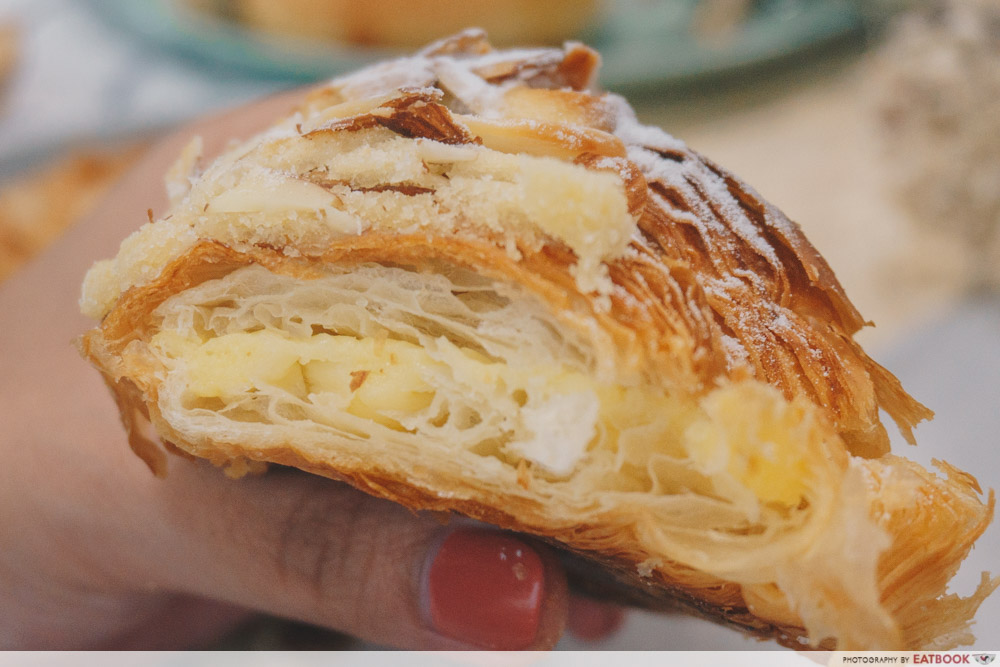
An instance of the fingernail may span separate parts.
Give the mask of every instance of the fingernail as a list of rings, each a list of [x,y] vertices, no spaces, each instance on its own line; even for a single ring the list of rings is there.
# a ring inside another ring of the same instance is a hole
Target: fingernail
[[[494,531],[462,528],[450,533],[443,541],[427,570],[425,591],[429,619],[434,628],[443,635],[487,649],[522,649],[532,645],[538,632],[545,587],[544,565],[538,553],[523,542],[509,535]]]

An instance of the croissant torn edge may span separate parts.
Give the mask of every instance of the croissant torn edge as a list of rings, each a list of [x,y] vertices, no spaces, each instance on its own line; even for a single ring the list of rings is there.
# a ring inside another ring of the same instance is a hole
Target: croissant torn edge
[[[297,466],[420,510],[452,511],[539,536],[585,558],[604,574],[585,585],[656,606],[676,603],[790,646],[857,648],[944,647],[972,641],[968,626],[979,604],[1000,582],[987,576],[969,599],[945,594],[948,581],[993,516],[994,496],[983,502],[977,480],[943,463],[941,477],[890,453],[878,409],[888,413],[911,442],[913,425],[931,415],[851,339],[865,322],[798,227],[741,181],[659,130],[640,126],[622,99],[588,91],[599,58],[585,47],[497,52],[472,30],[432,46],[416,56],[376,66],[320,87],[290,117],[199,171],[196,143],[185,153],[171,178],[171,211],[126,239],[117,258],[96,264],[85,281],[81,306],[102,324],[81,339],[81,350],[103,372],[118,401],[133,449],[161,476],[168,465],[157,439],[176,452],[212,460],[233,475],[256,471],[266,462]],[[308,302],[317,295],[335,301],[355,325],[281,312],[283,298]],[[471,377],[489,377],[496,404],[520,405],[509,414],[475,405],[457,389]],[[527,447],[533,431],[546,430],[583,444],[570,453]],[[204,359],[238,348],[251,360],[241,371],[204,372]],[[437,428],[471,437],[468,448],[439,458]],[[515,324],[533,332],[522,355],[501,343]],[[323,433],[311,449],[282,429],[284,422]],[[373,289],[393,308],[359,306]],[[414,384],[411,392],[385,392],[401,382]],[[272,434],[254,444],[253,428]],[[343,356],[365,362],[340,367]],[[393,365],[396,353],[414,362]]]

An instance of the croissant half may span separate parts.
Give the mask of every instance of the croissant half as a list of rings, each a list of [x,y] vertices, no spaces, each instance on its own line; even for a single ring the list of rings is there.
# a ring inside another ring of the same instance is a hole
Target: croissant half
[[[168,177],[171,209],[124,240],[117,258],[96,263],[83,284],[82,309],[101,323],[81,339],[82,352],[101,370],[118,401],[133,449],[161,476],[168,456],[143,430],[148,419],[167,449],[210,460],[237,476],[276,462],[324,475],[417,510],[451,511],[548,540],[591,565],[586,585],[598,591],[613,583],[635,601],[655,606],[676,604],[790,646],[891,649],[952,646],[973,641],[968,627],[978,605],[1000,582],[987,576],[969,599],[946,593],[947,583],[992,517],[994,505],[971,476],[941,462],[939,475],[891,454],[879,410],[891,416],[906,437],[929,413],[851,339],[864,322],[824,261],[795,225],[740,180],[658,129],[641,126],[621,97],[589,91],[599,57],[585,46],[497,52],[479,32],[469,31],[430,46],[418,55],[374,66],[318,88],[289,117],[200,170],[194,142]]]

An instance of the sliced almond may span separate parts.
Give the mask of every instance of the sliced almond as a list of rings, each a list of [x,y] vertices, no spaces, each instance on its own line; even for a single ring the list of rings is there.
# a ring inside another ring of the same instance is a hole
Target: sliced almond
[[[291,210],[323,210],[335,205],[336,199],[334,195],[318,185],[301,180],[276,174],[254,174],[245,178],[236,186],[222,192],[208,203],[205,212],[224,213],[277,212]]]
[[[203,153],[203,142],[201,136],[196,136],[184,147],[174,163],[167,172],[165,179],[168,198],[171,206],[177,205],[191,189],[192,179],[197,176],[198,165]]]
[[[508,89],[504,95],[502,113],[506,118],[523,118],[556,123],[566,123],[581,125],[606,132],[612,132],[616,123],[614,111],[604,98],[590,93],[563,89],[546,89],[521,86]]]
[[[359,100],[352,100],[329,107],[311,117],[308,123],[302,125],[301,130],[303,134],[320,128],[332,122],[371,113],[398,95],[382,95]]]
[[[329,85],[310,91],[306,96],[297,110],[301,113],[303,117],[309,117],[318,111],[343,102],[345,98],[341,92],[335,87]]]
[[[486,147],[505,153],[552,157],[570,161],[586,152],[608,157],[623,157],[627,154],[621,140],[609,133],[587,127],[528,120],[506,120],[496,121],[456,114],[455,118],[464,123],[472,134],[480,138]]]
[[[417,153],[424,162],[436,164],[444,164],[460,162],[469,162],[476,159],[477,153],[477,147],[469,145],[455,144],[447,144],[432,140],[419,138],[415,140]]]

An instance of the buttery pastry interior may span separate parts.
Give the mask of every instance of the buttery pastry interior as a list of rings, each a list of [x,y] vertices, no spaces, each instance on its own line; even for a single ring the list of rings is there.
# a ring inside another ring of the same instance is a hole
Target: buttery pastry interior
[[[968,626],[980,602],[999,585],[987,575],[968,599],[945,593],[948,581],[993,516],[976,479],[941,462],[941,476],[889,453],[881,408],[912,441],[911,427],[931,415],[850,338],[863,322],[821,257],[792,223],[741,181],[657,129],[640,126],[622,98],[588,91],[598,59],[586,46],[498,52],[472,30],[431,46],[416,56],[378,65],[318,88],[285,120],[202,168],[194,142],[168,176],[171,210],[124,241],[118,257],[97,263],[87,276],[80,306],[101,324],[81,338],[82,351],[103,372],[118,401],[134,449],[160,475],[168,468],[162,448],[143,433],[147,419],[168,449],[211,460],[235,476],[277,462],[349,482],[362,490],[418,509],[454,511],[544,538],[596,564],[602,578],[624,586],[633,600],[652,605],[676,604],[785,644],[848,648],[942,648],[972,641]]]

